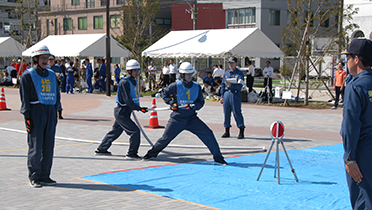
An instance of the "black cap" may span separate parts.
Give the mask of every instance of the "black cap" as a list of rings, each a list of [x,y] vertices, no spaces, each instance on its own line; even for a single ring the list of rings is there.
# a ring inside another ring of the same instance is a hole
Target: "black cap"
[[[358,38],[356,39],[355,39],[351,42],[349,47],[347,51],[342,52],[342,54],[351,54],[358,55],[363,57],[368,58],[372,57],[372,41],[368,39],[364,38]]]
[[[66,62],[65,59],[60,59],[61,62]]]
[[[237,58],[233,56],[228,59],[229,64],[231,62],[235,62],[236,63],[237,62]]]

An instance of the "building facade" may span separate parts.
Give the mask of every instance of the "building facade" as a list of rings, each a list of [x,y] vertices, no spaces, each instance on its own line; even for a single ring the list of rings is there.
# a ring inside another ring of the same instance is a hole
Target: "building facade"
[[[372,23],[371,25],[372,15],[371,11],[372,9],[372,1],[368,0],[352,0],[354,1],[349,0],[345,0],[344,3],[346,7],[349,5],[353,5],[354,9],[358,8],[358,14],[353,15],[353,23],[355,23],[360,27],[348,33],[348,37],[351,39],[359,37],[364,37],[370,39],[372,39]]]

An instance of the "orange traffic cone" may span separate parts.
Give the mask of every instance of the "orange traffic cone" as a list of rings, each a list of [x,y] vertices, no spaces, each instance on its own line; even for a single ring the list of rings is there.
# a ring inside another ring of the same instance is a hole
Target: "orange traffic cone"
[[[153,129],[160,128],[164,128],[164,126],[160,126],[158,121],[157,112],[155,111],[151,111],[150,120],[149,124],[150,125],[146,126],[143,127]],[[156,99],[154,98],[152,103],[152,107],[150,108],[156,108]]]
[[[6,105],[6,101],[5,97],[4,88],[1,89],[0,100],[0,110],[10,110],[12,109],[8,109]]]

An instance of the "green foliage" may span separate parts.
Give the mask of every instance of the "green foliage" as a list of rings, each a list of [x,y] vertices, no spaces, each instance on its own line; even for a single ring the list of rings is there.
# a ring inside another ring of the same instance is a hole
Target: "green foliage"
[[[119,43],[129,50],[132,54],[133,58],[140,62],[141,66],[143,66],[144,62],[141,55],[142,51],[149,47],[152,43],[150,40],[150,34],[149,36],[148,31],[150,24],[154,26],[156,25],[154,21],[156,13],[160,9],[160,5],[159,0],[126,0],[127,4],[121,8],[120,21],[122,26],[120,31],[114,37]],[[151,35],[151,40],[156,40],[165,34],[164,30],[156,29]]]

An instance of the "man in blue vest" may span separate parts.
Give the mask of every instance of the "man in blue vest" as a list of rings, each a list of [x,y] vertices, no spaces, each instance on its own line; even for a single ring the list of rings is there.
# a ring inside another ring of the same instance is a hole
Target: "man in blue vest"
[[[211,129],[201,120],[197,116],[196,111],[201,109],[204,105],[204,100],[202,91],[199,84],[196,82],[192,81],[194,70],[192,65],[188,62],[183,62],[180,67],[179,70],[182,80],[178,80],[162,90],[161,93],[164,102],[170,105],[173,111],[170,116],[171,117],[162,136],[156,143],[147,153],[144,157],[144,161],[155,157],[180,133],[184,130],[187,130],[196,135],[208,148],[213,155],[214,161],[219,164],[227,165],[220,151],[219,146]]]
[[[240,92],[243,86],[241,83],[236,83],[234,84],[229,82],[228,79],[234,79],[237,81],[244,81],[244,75],[237,67],[236,69],[237,63],[237,57],[230,57],[228,62],[230,69],[226,71],[223,77],[221,87],[221,97],[220,103],[223,104],[224,116],[224,122],[225,132],[221,137],[224,138],[230,137],[231,117],[231,111],[233,113],[237,126],[240,130],[239,134],[237,138],[242,140],[244,137],[244,130],[245,128],[244,121],[241,109],[241,96]]]
[[[127,159],[142,159],[138,155],[138,151],[140,144],[140,131],[137,125],[130,118],[133,109],[145,113],[147,112],[147,107],[140,107],[139,92],[137,86],[137,82],[136,78],[138,77],[140,70],[140,65],[136,60],[132,59],[126,63],[126,69],[129,76],[124,78],[119,82],[116,101],[117,105],[114,109],[115,122],[113,126],[111,131],[108,132],[95,152],[96,155],[111,155],[111,152],[107,151],[112,144],[122,133],[124,131],[131,136],[129,140],[130,144],[127,155],[126,154]]]
[[[30,185],[35,188],[44,185],[55,185],[56,181],[52,180],[50,176],[53,158],[53,154],[55,139],[55,134],[57,122],[57,111],[60,104],[60,92],[55,73],[51,70],[47,69],[48,59],[50,54],[49,50],[46,46],[42,46],[32,52],[32,58],[34,66],[23,73],[20,82],[20,96],[22,105],[20,111],[24,115],[26,127],[28,134],[27,138],[29,147],[28,152],[28,162],[27,162],[29,174]]]
[[[343,118],[342,125],[340,133],[343,139],[344,153],[343,157],[345,164],[346,174],[349,190],[352,209],[372,209],[372,123],[372,68],[372,41],[364,38],[353,39],[346,53],[347,56],[347,63],[349,71],[352,76],[351,80],[346,86],[344,97]]]
[[[86,78],[88,86],[88,93],[92,93],[93,91],[93,87],[92,82],[93,72],[92,65],[89,60],[89,58],[87,58],[85,59],[86,71]]]

